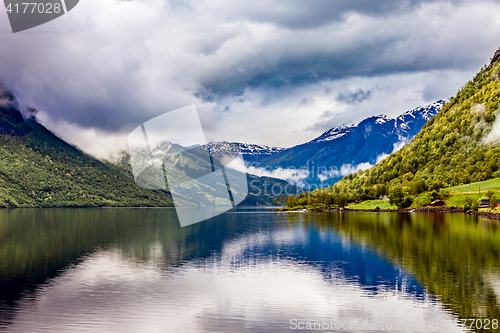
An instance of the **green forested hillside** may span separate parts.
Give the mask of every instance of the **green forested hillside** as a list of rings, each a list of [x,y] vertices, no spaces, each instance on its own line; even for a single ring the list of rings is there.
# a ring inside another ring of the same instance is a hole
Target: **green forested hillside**
[[[343,206],[345,203],[359,200],[376,199],[382,196],[387,196],[399,207],[407,207],[413,204],[426,204],[430,202],[414,202],[422,199],[418,195],[428,191],[434,195],[427,197],[433,200],[440,197],[439,190],[444,187],[453,186],[486,180],[500,176],[500,118],[498,122],[500,89],[500,48],[495,54],[488,66],[484,66],[471,81],[467,82],[460,90],[442,109],[438,114],[427,123],[411,142],[407,144],[399,151],[392,154],[372,168],[352,174],[344,178],[326,191],[317,191],[312,195],[313,199],[308,201],[334,202]],[[291,199],[292,206],[300,201],[305,202],[305,194]],[[327,193],[336,194],[333,199],[328,198]]]
[[[81,207],[104,206],[172,206],[172,200],[167,193],[142,189],[136,186],[128,171],[110,163],[100,161],[82,152],[58,138],[34,119],[23,120],[16,99],[12,94],[4,90],[0,90],[0,207]]]
[[[499,48],[490,64],[486,66],[453,97],[434,118],[429,121],[410,143],[397,152],[392,154],[377,165],[368,170],[359,172],[343,179],[339,184],[352,189],[364,186],[365,196],[375,197],[401,191],[405,195],[416,195],[429,190],[438,190],[443,187],[465,184],[500,177],[500,144],[499,122],[495,126],[495,133],[491,132],[499,112],[500,83],[500,50]]]

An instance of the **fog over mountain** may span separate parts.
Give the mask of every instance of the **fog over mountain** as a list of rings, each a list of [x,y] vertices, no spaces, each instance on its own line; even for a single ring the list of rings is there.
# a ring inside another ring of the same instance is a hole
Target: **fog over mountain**
[[[337,180],[355,171],[367,169],[380,161],[393,152],[399,150],[415,136],[429,120],[437,114],[447,101],[440,100],[434,103],[413,109],[393,118],[383,115],[369,117],[356,124],[346,125],[333,128],[325,132],[313,140],[290,148],[270,147],[244,143],[214,142],[204,146],[214,154],[221,155],[232,155],[238,146],[246,164],[240,166],[241,171],[263,176],[270,176],[286,180],[302,186],[312,186],[321,187],[332,184]]]

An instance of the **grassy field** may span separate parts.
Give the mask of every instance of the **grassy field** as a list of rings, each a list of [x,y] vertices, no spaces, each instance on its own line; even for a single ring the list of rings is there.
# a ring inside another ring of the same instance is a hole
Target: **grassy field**
[[[479,198],[479,189],[481,192],[481,197],[488,190],[492,190],[496,192],[500,190],[500,178],[496,178],[485,181],[467,184],[448,188],[451,193],[471,193],[471,194],[475,193]]]
[[[470,197],[474,200],[478,200],[480,198],[479,197],[478,193],[457,193],[459,194],[455,194],[448,198],[444,200],[447,206],[463,207],[464,205],[464,200],[466,197]]]
[[[500,188],[500,178],[496,178],[490,180],[452,187],[447,189],[450,191],[451,196],[445,200],[447,206],[463,206],[465,197],[470,197],[473,199],[478,200],[485,196],[486,192],[490,190],[497,192],[497,197],[499,196]]]
[[[378,207],[381,209],[397,209],[397,207],[393,205],[390,204],[388,200],[378,199],[380,200],[369,200],[358,204],[350,205],[346,208],[351,209],[374,209]]]
[[[447,206],[463,207],[465,198],[470,197],[474,200],[478,200],[486,195],[486,192],[490,190],[497,192],[497,198],[500,197],[500,178],[496,178],[490,180],[447,188],[450,192],[451,196],[445,200]],[[366,210],[375,209],[377,206],[381,209],[397,209],[395,205],[390,205],[388,200],[383,200],[369,200],[361,203],[348,206],[349,209],[368,209]],[[416,201],[424,199],[424,197],[428,195],[428,193],[423,193],[416,197]],[[419,206],[416,202],[413,206]]]

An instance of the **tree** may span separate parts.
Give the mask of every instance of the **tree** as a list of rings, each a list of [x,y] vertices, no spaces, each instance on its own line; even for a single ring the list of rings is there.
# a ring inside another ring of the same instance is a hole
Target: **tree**
[[[434,201],[440,199],[440,194],[435,190],[433,190],[430,195],[431,201]]]
[[[420,179],[413,181],[411,188],[412,186],[412,193],[415,195],[417,195],[425,191],[427,187],[427,186],[424,180]]]
[[[283,193],[280,198],[279,204],[281,205],[279,206],[282,206],[285,200],[285,196]]]
[[[496,208],[499,201],[494,194],[490,200],[490,208],[494,209],[495,208]]]
[[[338,201],[340,207],[345,208],[346,204],[347,206],[348,199],[348,195],[345,193],[344,193],[339,196]]]
[[[308,198],[307,196],[303,196],[305,197],[300,197],[302,198],[298,199],[298,205],[301,206],[307,206],[308,204]]]
[[[385,184],[377,184],[375,187],[377,197],[381,197],[385,195],[387,191]]]
[[[495,196],[495,192],[491,190],[488,190],[486,193],[486,197],[491,201]]]
[[[324,204],[328,206],[332,206],[336,203],[335,202],[333,195],[329,194],[327,194],[325,199]]]
[[[275,206],[278,206],[278,199],[276,198],[274,198],[273,203]]]
[[[399,208],[401,204],[404,197],[404,196],[401,185],[397,185],[392,187],[391,187],[389,191],[389,201],[391,205],[395,205]]]
[[[473,199],[472,198],[467,196],[466,198],[465,196],[464,203],[464,210],[467,211],[471,210],[473,202]]]
[[[289,195],[286,200],[286,207],[288,207],[290,208],[298,206],[298,196],[290,195]]]
[[[429,185],[428,190],[431,191],[435,190],[437,191],[445,186],[443,182],[439,180],[435,180]]]
[[[473,200],[472,204],[471,209],[473,212],[477,212],[479,209],[479,201],[477,200]]]
[[[413,197],[411,195],[407,195],[404,197],[403,204],[401,207],[402,208],[407,208],[411,206],[413,202]]]
[[[447,189],[443,189],[445,188],[441,189],[440,189],[439,193],[440,199],[444,199],[450,197],[450,191]]]
[[[389,199],[391,204],[395,205],[399,208],[405,208],[410,207],[413,202],[413,197],[408,194],[399,183],[390,188],[389,193]]]

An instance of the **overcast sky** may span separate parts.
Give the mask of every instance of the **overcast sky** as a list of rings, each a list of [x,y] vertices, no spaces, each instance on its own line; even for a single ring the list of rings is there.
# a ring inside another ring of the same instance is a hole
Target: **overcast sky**
[[[143,122],[170,110],[194,104],[203,115],[208,138],[289,147],[312,139],[331,127],[358,122],[368,116],[382,114],[395,116],[415,107],[450,97],[486,63],[500,45],[500,1],[334,0],[173,1],[159,0],[80,0],[79,4],[69,13],[51,22],[27,31],[12,35],[5,10],[0,11],[0,83],[15,92],[22,104],[39,109],[38,119],[49,128],[68,141],[99,157],[106,157],[111,152],[126,148],[128,133]]]

